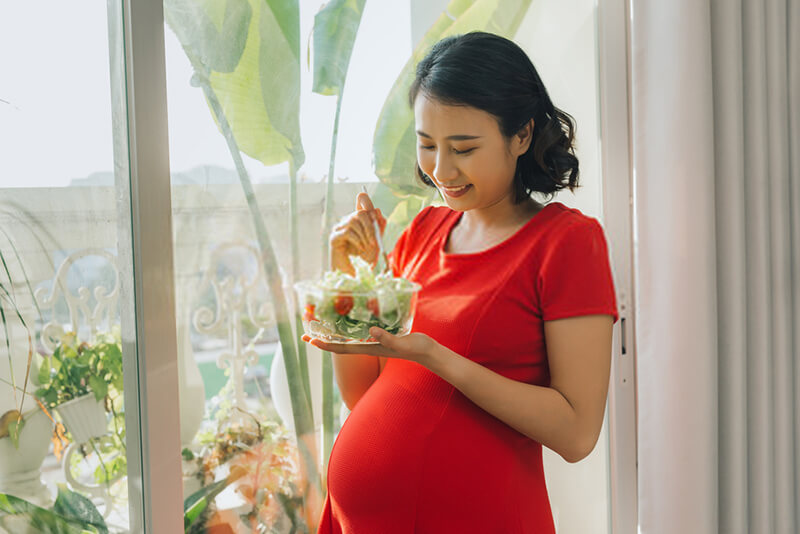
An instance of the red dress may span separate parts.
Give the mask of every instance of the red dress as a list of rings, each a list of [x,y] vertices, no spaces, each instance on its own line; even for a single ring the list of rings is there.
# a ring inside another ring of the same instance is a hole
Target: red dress
[[[555,533],[542,465],[541,446],[478,407],[451,385],[417,363],[392,358],[343,424],[332,450],[327,477],[328,493],[318,533],[368,534],[525,533],[546,534]],[[444,253],[447,236],[462,214],[445,207],[429,207],[422,211],[400,237],[391,255],[395,273],[422,284],[413,330],[425,333],[443,345],[513,380],[539,385],[549,385],[549,373],[542,321],[589,314],[608,314],[618,318],[613,279],[603,229],[596,220],[558,202],[548,204],[507,240],[482,252],[467,254]]]

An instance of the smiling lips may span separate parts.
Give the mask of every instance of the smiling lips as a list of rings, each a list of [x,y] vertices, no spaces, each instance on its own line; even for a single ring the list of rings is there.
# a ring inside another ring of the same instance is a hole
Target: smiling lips
[[[440,186],[448,196],[453,197],[457,197],[462,195],[468,191],[471,187],[471,183],[463,186],[457,187],[450,187]]]

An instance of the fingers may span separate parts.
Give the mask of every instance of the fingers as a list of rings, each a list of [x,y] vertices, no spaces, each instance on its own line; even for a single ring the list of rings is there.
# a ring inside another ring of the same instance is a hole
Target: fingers
[[[378,219],[379,226],[382,234],[384,232],[387,224],[387,220],[386,219],[383,215],[380,209],[379,208],[376,210],[376,214]]]
[[[365,251],[369,248],[374,232],[372,228],[368,213],[363,211],[359,211],[351,214],[343,219],[339,224],[334,227],[331,238],[332,242],[336,238],[349,240],[358,250]]]
[[[344,217],[334,226],[329,237],[329,242],[331,246],[331,263],[339,269],[352,274],[352,267],[347,256],[356,255],[371,263],[377,261],[379,247],[378,242],[380,236],[376,235],[376,221],[381,237],[387,225],[387,221],[379,209],[375,208],[368,196],[364,193],[360,193],[357,198],[357,210]]]
[[[369,213],[372,219],[378,222],[381,232],[384,231],[386,224],[386,220],[380,209],[375,207],[368,194],[364,192],[362,192],[357,195],[356,204],[356,210],[359,212],[365,212]]]
[[[365,211],[360,211],[355,214],[354,222],[358,229],[360,237],[361,237],[364,243],[364,248],[368,249],[375,239],[373,222],[369,212]]]
[[[366,345],[356,344],[327,343],[318,338],[314,338],[304,335],[303,340],[312,345],[324,351],[340,354],[364,354],[378,356],[391,356],[387,349],[379,344],[370,344]]]
[[[389,349],[395,349],[398,338],[397,337],[378,327],[373,327],[369,329],[370,335],[380,342],[381,345]]]
[[[360,210],[371,211],[375,209],[373,204],[368,194],[363,192],[362,192],[357,195],[356,202],[356,210]]]
[[[330,241],[332,250],[345,252],[349,255],[353,254],[358,255],[365,249],[365,244],[363,239],[358,232],[354,231],[350,228],[344,227],[334,228],[331,234]]]

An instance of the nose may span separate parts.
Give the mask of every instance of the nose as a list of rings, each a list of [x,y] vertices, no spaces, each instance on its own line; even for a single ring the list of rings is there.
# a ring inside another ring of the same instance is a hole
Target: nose
[[[458,174],[456,166],[454,165],[446,152],[440,150],[437,154],[435,167],[433,172],[433,176],[438,183],[446,185],[447,183],[452,181],[457,178]]]

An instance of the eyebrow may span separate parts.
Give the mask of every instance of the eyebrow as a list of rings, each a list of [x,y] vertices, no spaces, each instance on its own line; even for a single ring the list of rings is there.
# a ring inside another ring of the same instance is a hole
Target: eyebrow
[[[447,137],[448,140],[454,140],[458,141],[465,140],[472,140],[481,138],[481,136],[463,135],[452,135]],[[428,134],[417,129],[416,133],[421,136],[431,139],[433,138]]]

